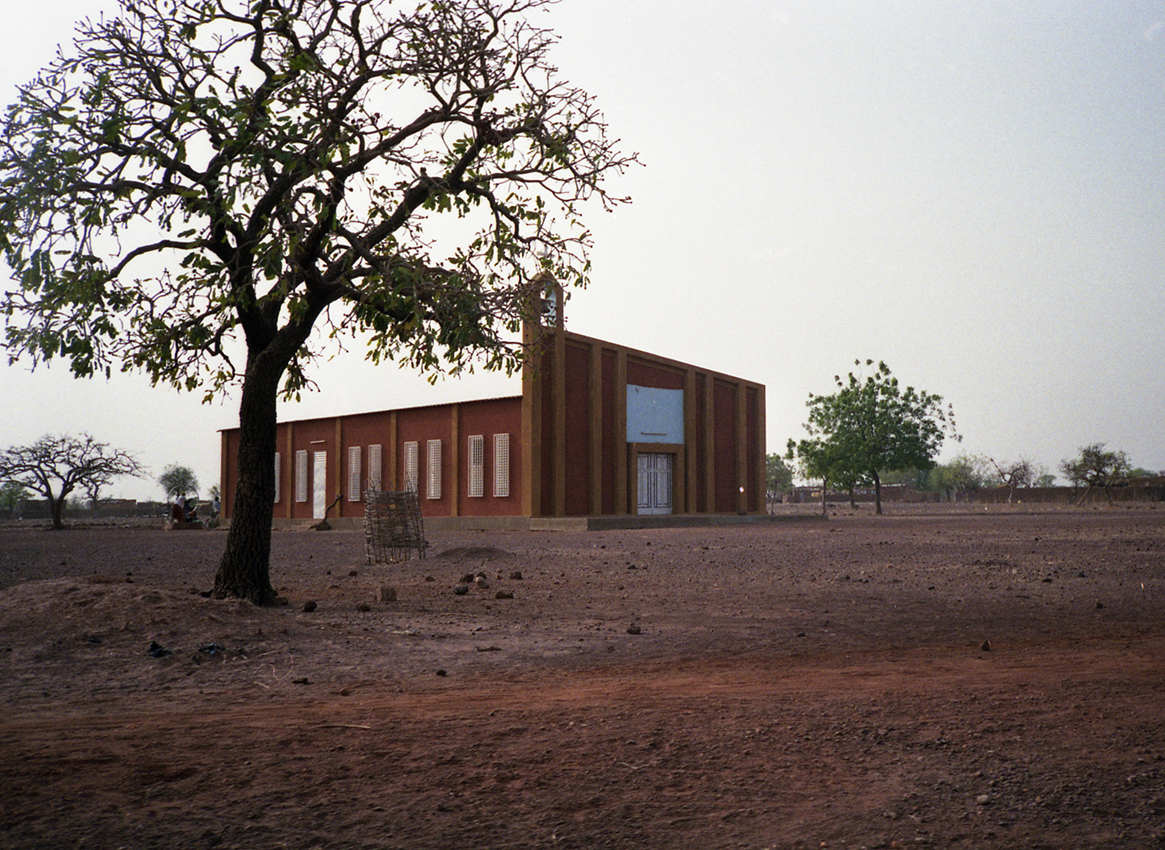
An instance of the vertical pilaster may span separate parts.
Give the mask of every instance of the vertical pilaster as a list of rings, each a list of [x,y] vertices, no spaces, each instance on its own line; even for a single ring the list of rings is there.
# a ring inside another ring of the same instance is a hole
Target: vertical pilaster
[[[387,456],[388,467],[384,474],[382,485],[386,491],[406,489],[398,485],[398,415],[397,410],[389,411],[387,444],[382,451],[382,465]]]
[[[632,511],[631,498],[628,487],[627,401],[627,351],[621,347],[616,350],[614,393],[612,401],[614,409],[615,449],[615,514],[626,514]]]
[[[557,328],[554,334],[553,393],[553,414],[554,418],[553,439],[553,515],[559,517],[566,515],[566,448],[565,444],[566,422],[566,376],[565,333]]]
[[[748,450],[747,403],[747,391],[743,383],[737,382],[735,386],[736,418],[735,426],[736,472],[736,498],[737,512],[746,512],[748,504],[748,473],[749,467]]]
[[[705,486],[705,509],[707,513],[716,513],[718,508],[716,504],[715,481],[715,416],[715,382],[713,376],[709,373],[704,374],[704,437],[703,454]]]
[[[286,494],[286,517],[289,519],[293,518],[295,499],[295,488],[297,484],[294,476],[295,466],[294,437],[294,422],[287,422],[286,449],[283,454],[283,473],[291,469],[292,474],[282,476],[282,480],[286,483],[284,490]]]
[[[451,423],[450,478],[450,516],[458,516],[461,490],[460,483],[460,460],[461,452],[460,419],[461,407],[460,403],[453,403],[451,407]]]
[[[589,364],[588,391],[589,486],[589,511],[593,516],[602,513],[603,463],[603,436],[602,432],[603,410],[602,385],[602,346],[597,342],[591,344]]]
[[[347,459],[346,454],[343,450],[343,416],[337,416],[335,422],[335,448],[334,455],[336,459],[335,464],[335,471],[332,477],[334,486],[329,503],[336,496],[341,496],[337,507],[337,517],[344,515],[346,505],[344,480],[347,470]]]
[[[767,436],[765,388],[763,385],[755,387],[757,411],[756,432],[756,456],[753,461],[755,470],[755,479],[759,484],[760,492],[754,496],[754,502],[762,513],[767,512],[766,447]]]
[[[544,343],[537,325],[527,321],[523,327],[524,358],[522,368],[522,423],[521,448],[523,479],[521,483],[521,514],[529,517],[542,516],[542,461],[543,457],[542,424],[543,394],[541,374],[545,367],[545,356]]]
[[[684,441],[683,478],[684,482],[682,506],[677,506],[680,513],[695,513],[697,504],[697,432],[696,375],[695,370],[689,366],[684,372]]]

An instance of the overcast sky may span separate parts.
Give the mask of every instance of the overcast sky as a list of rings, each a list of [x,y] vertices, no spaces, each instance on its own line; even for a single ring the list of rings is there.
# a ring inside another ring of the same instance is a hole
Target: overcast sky
[[[589,219],[596,241],[591,289],[575,295],[566,312],[570,329],[763,383],[767,386],[768,451],[783,451],[787,437],[802,437],[808,393],[828,393],[858,358],[884,360],[901,381],[940,395],[952,404],[964,442],[945,446],[942,460],[962,451],[1056,466],[1084,444],[1100,441],[1127,452],[1134,466],[1165,467],[1165,0],[932,0],[909,2],[862,0],[724,0],[714,5],[694,0],[566,0],[536,21],[562,36],[555,59],[564,77],[596,94],[614,135],[645,162],[611,188],[634,197],[633,205]],[[48,432],[87,432],[138,454],[156,476],[168,462],[192,466],[205,488],[218,481],[218,430],[237,424],[237,394],[205,407],[198,396],[151,388],[139,375],[78,383],[59,365],[47,370],[0,366],[0,444],[25,444]],[[488,375],[429,385],[391,367],[371,367],[353,350],[316,371],[321,390],[281,409],[281,418],[299,418],[516,393],[519,387]],[[7,9],[0,91],[6,103],[70,36],[70,22],[102,7],[77,0],[44,0]],[[153,480],[115,486],[126,497],[160,497]]]

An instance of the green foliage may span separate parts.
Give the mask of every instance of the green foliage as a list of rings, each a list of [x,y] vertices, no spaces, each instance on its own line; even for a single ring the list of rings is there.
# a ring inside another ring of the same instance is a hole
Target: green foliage
[[[314,323],[324,320],[333,337],[354,336],[369,344],[369,356],[422,369],[460,371],[482,356],[489,367],[513,368],[519,352],[514,340],[531,280],[550,272],[564,285],[586,284],[590,235],[578,222],[586,199],[617,203],[603,188],[603,179],[637,161],[616,151],[591,96],[556,78],[548,57],[555,36],[528,23],[550,0],[513,4],[474,0],[401,6],[369,0],[308,0],[304,3],[182,0],[121,0],[119,15],[80,24],[75,45],[23,88],[7,115],[0,157],[0,246],[19,286],[2,300],[10,357],[65,361],[78,376],[141,368],[155,381],[214,394],[242,375],[230,342],[243,338],[251,351],[277,349],[286,370],[285,393],[293,396],[310,383],[305,370],[320,351],[306,344]],[[448,240],[422,236],[422,228],[441,216],[465,221]]]
[[[0,515],[11,517],[19,504],[30,496],[29,492],[19,483],[14,481],[0,482]]]
[[[30,446],[9,448],[0,453],[0,481],[11,483],[42,495],[49,501],[53,528],[63,527],[61,510],[69,495],[78,488],[103,486],[120,476],[143,477],[145,470],[132,454],[96,441],[86,433],[78,437],[46,435]]]
[[[793,481],[793,469],[779,454],[771,453],[766,455],[766,480],[767,494],[771,498],[778,494],[786,492],[792,489]]]
[[[949,406],[943,408],[941,396],[901,386],[885,363],[878,362],[873,373],[863,379],[851,373],[845,379],[835,376],[838,391],[831,395],[810,395],[807,405],[810,411],[806,428],[811,437],[796,443],[790,442],[790,453],[796,453],[808,477],[818,477],[848,489],[864,482],[872,482],[875,487],[877,513],[881,513],[881,472],[885,470],[929,470],[948,432],[956,438],[953,414]],[[875,361],[867,360],[865,365],[872,366]]]
[[[962,452],[946,464],[937,465],[931,469],[930,480],[932,487],[953,500],[957,500],[959,496],[973,494],[985,486],[987,482],[983,459]]]
[[[1080,448],[1079,453],[1075,458],[1064,459],[1060,465],[1061,472],[1074,486],[1085,485],[1089,488],[1100,487],[1104,489],[1107,501],[1112,504],[1111,486],[1127,483],[1131,470],[1131,465],[1125,451],[1105,451],[1105,443],[1095,443]],[[1081,500],[1087,496],[1087,489]]]
[[[1075,458],[1066,459],[1061,462],[1060,468],[1065,477],[1076,486],[1080,484],[1105,487],[1126,481],[1132,468],[1124,451],[1105,451],[1105,443],[1094,443],[1081,448]]]
[[[167,496],[172,498],[183,497],[188,493],[197,493],[199,488],[196,475],[190,468],[170,463],[164,470],[157,480]]]
[[[1130,479],[1143,478],[1165,477],[1165,470],[1154,471],[1141,467],[1135,467],[1129,470],[1128,476]]]

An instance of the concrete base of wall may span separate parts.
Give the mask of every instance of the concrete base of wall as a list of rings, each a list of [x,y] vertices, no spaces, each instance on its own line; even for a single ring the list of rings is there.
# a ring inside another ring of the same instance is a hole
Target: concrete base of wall
[[[459,531],[595,531],[646,528],[712,527],[826,521],[827,517],[820,514],[779,515],[755,514],[676,514],[672,515],[633,515],[578,517],[434,517],[423,520],[426,532]],[[299,520],[275,519],[272,526],[276,530],[309,530],[318,520]],[[363,518],[336,518],[327,521],[334,530],[358,531],[363,529]]]

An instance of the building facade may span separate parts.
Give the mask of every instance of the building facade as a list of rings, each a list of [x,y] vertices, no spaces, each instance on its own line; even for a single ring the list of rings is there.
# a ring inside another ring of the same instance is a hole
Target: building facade
[[[765,512],[765,386],[564,330],[560,295],[548,323],[526,328],[525,341],[533,353],[523,370],[521,396],[283,422],[277,432],[275,520],[363,518],[365,489],[416,490],[425,518],[523,518],[619,516],[637,514],[755,514]],[[223,516],[230,517],[237,475],[238,428],[221,432]]]

